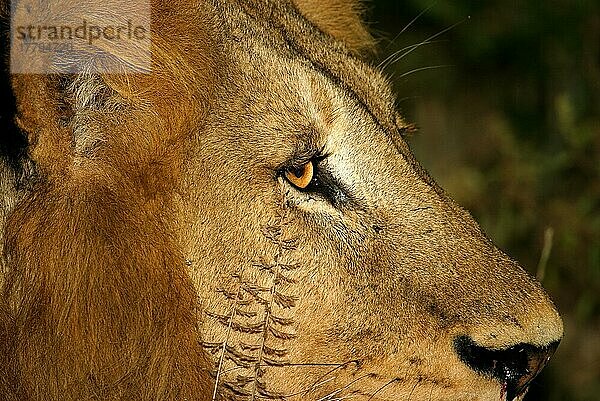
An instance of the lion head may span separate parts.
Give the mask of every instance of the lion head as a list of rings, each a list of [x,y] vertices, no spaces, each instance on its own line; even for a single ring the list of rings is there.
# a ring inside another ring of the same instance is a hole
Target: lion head
[[[96,71],[90,54],[82,51],[63,63],[88,63],[88,73],[12,74],[18,129],[27,137],[27,170],[19,187],[12,168],[4,167],[5,265],[0,309],[3,385],[7,399],[280,400],[475,400],[520,399],[562,338],[562,321],[542,287],[488,239],[468,212],[456,205],[416,162],[403,135],[412,128],[399,116],[387,78],[361,57],[373,44],[360,20],[360,5],[350,0],[297,0],[193,1],[152,2],[152,69],[144,72]],[[99,25],[121,19],[121,2],[88,5],[67,0],[42,12],[86,18]],[[98,40],[97,48],[128,64],[135,55],[122,56],[114,40]],[[12,11],[18,18],[42,3],[23,0]],[[34,62],[57,63],[46,54]]]

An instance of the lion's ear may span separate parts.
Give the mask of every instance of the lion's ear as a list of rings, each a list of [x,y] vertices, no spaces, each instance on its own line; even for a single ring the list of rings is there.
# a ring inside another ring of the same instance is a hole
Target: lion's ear
[[[349,49],[356,53],[364,53],[373,50],[375,42],[362,21],[362,17],[364,9],[359,0],[292,0],[302,14],[324,32],[342,41],[347,45]]]
[[[201,119],[208,110],[208,104],[217,96],[213,88],[218,80],[220,47],[215,43],[215,24],[211,8],[202,6],[187,13],[175,13],[176,6],[171,2],[150,3],[144,0],[107,0],[99,2],[56,1],[44,2],[24,0],[16,3],[11,12],[11,40],[10,67],[20,129],[27,135],[29,155],[36,163],[37,168],[60,178],[76,164],[80,172],[83,163],[96,165],[101,162],[135,177],[156,176],[155,172],[148,172],[148,166],[168,165],[169,158],[177,158],[181,136],[193,132],[189,127]],[[42,45],[47,42],[58,45],[47,50]]]

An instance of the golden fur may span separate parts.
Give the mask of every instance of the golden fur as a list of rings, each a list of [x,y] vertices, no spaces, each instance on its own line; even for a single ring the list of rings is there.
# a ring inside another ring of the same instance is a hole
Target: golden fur
[[[401,134],[409,128],[397,113],[387,80],[359,57],[374,44],[360,20],[361,8],[356,1],[271,0],[191,1],[152,2],[152,72],[148,74],[15,74],[11,81],[17,104],[16,122],[28,138],[28,158],[36,167],[25,179],[29,185],[15,190],[12,169],[2,166],[4,260],[0,309],[0,392],[9,400],[209,400],[214,397],[229,400],[288,399],[315,400],[349,396],[365,400],[428,399],[433,400],[498,400],[502,384],[470,369],[458,359],[451,341],[461,334],[490,349],[504,349],[522,343],[543,347],[561,339],[562,321],[539,284],[491,243],[468,214],[452,202],[414,160]],[[324,152],[319,167],[331,182],[328,195],[299,192],[280,173],[287,167]],[[51,12],[67,17],[119,18],[119,7],[106,1],[92,6],[67,1]],[[103,41],[97,46],[119,57],[118,49]],[[91,63],[84,53],[76,62]]]

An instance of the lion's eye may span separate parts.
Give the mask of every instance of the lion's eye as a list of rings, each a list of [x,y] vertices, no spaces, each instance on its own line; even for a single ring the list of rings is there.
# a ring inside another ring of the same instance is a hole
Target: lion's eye
[[[314,175],[314,168],[313,161],[310,161],[298,167],[292,167],[285,170],[284,174],[286,179],[292,184],[296,187],[300,189],[306,189],[309,185],[313,179]]]

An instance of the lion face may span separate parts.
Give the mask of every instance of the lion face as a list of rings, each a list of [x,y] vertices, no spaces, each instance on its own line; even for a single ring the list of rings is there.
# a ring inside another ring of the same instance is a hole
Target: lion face
[[[423,399],[450,400],[495,399],[508,392],[509,400],[521,394],[539,366],[531,361],[550,355],[562,333],[562,322],[541,287],[486,238],[469,214],[454,203],[417,164],[401,134],[406,127],[395,111],[387,85],[377,72],[355,61],[335,67],[335,48],[322,60],[304,50],[301,38],[298,51],[258,41],[254,37],[274,37],[261,32],[228,43],[227,51],[235,55],[227,81],[233,82],[190,153],[189,180],[181,200],[184,242],[191,274],[206,311],[202,327],[205,348],[213,356],[219,377],[217,385],[241,397],[274,397],[310,399]],[[532,352],[520,362],[503,360],[504,356],[524,347]],[[337,83],[336,68],[349,77],[347,82]],[[367,93],[362,92],[361,81],[372,84]]]
[[[355,24],[353,2],[247,2],[154,5],[155,39],[170,57],[156,61],[164,69],[147,76],[75,78],[69,85],[69,96],[39,78],[16,77],[15,91],[34,88],[42,99],[63,99],[50,104],[60,114],[70,99],[94,95],[94,104],[74,100],[68,125],[20,100],[20,127],[36,139],[29,152],[37,162],[41,182],[15,210],[7,225],[9,264],[5,291],[18,337],[8,340],[21,359],[9,368],[30,398],[42,397],[41,375],[51,383],[76,383],[73,398],[97,394],[118,399],[142,395],[143,399],[203,399],[396,400],[400,399],[471,400],[520,399],[562,338],[562,321],[541,286],[488,240],[468,213],[453,202],[416,162],[402,134],[410,128],[397,113],[386,78],[354,54],[353,34],[331,20],[322,20],[331,6],[344,6]],[[28,234],[48,222],[47,216],[65,216],[50,226],[52,235],[31,244]],[[213,376],[203,373],[204,387],[188,390],[199,365]],[[72,370],[43,371],[44,363],[76,367]],[[61,273],[39,257],[43,249],[61,268]],[[61,146],[58,133],[75,142],[74,151]],[[43,353],[43,338],[53,338],[51,353]],[[65,395],[55,384],[46,394]],[[72,333],[71,341],[63,341],[57,333]],[[42,329],[30,328],[43,318]],[[73,255],[59,252],[71,246]]]

